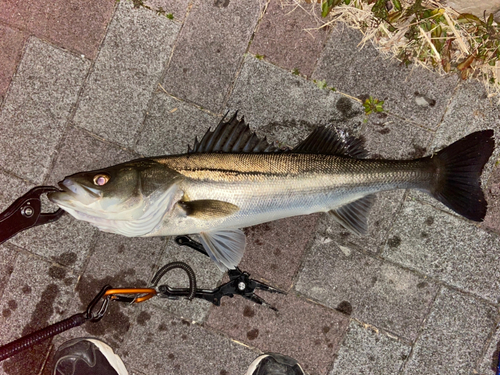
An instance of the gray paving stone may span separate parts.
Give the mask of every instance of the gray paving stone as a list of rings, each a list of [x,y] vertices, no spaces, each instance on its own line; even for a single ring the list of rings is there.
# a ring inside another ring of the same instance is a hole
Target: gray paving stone
[[[288,145],[294,145],[306,137],[317,126],[331,123],[344,129],[359,130],[364,117],[364,110],[360,104],[342,95],[326,89],[320,89],[313,83],[283,70],[271,64],[247,55],[231,96],[227,104],[227,108],[233,110],[239,110],[240,115],[244,115],[247,122],[251,127],[256,128],[270,139]]]
[[[378,374],[382,375],[397,374],[410,353],[410,346],[399,341],[369,327],[365,327],[355,321],[351,321],[345,338],[339,351],[330,375],[339,374],[343,375],[356,374],[368,374],[373,375]]]
[[[191,101],[214,112],[219,112],[236,74],[261,12],[260,2],[248,2],[240,0],[232,1],[208,1],[196,0],[193,5],[181,31],[168,69],[162,85],[167,91],[177,97]]]
[[[384,113],[370,114],[367,122],[362,131],[362,134],[365,139],[365,146],[368,152],[370,158],[395,159],[414,159],[429,154],[428,149],[433,137],[432,133],[420,127],[403,120],[396,116]]]
[[[2,212],[6,209],[20,196],[28,192],[34,185],[15,177],[0,172],[0,185],[3,187],[0,191],[0,212]]]
[[[488,181],[487,185],[484,189],[486,197],[488,204],[488,208],[486,217],[482,226],[490,229],[495,231],[500,234],[500,160],[495,163],[496,165],[491,174]]]
[[[0,247],[0,299],[2,296],[9,279],[11,275],[14,270],[14,265],[19,252],[16,250],[3,244]]]
[[[164,242],[162,238],[132,238],[106,233],[99,233],[95,242],[95,248],[84,273],[79,280],[76,289],[77,294],[81,303],[78,311],[84,309],[104,285],[110,285],[114,288],[144,288],[148,287],[157,260],[164,248]],[[120,346],[126,338],[129,331],[139,317],[139,309],[137,304],[116,303],[111,303],[104,318],[97,324],[86,324],[84,327],[88,335],[99,337],[115,348]]]
[[[415,344],[410,358],[404,369],[404,373],[413,375],[424,374],[471,374],[486,342],[487,337],[497,320],[497,313],[493,307],[484,304],[473,298],[443,287],[439,294],[422,332]]]
[[[479,368],[477,372],[482,375],[496,375],[496,371],[498,366],[498,361],[500,346],[500,327],[497,326],[496,330],[494,332],[489,344],[486,352],[482,360],[479,364]]]
[[[249,51],[253,54],[262,56],[267,60],[283,68],[291,71],[295,69],[305,76],[311,75],[329,34],[329,27],[319,28],[321,25],[318,19],[320,15],[320,7],[312,5],[301,3],[299,7],[294,3],[285,3],[278,0],[270,1],[251,43]]]
[[[417,123],[430,129],[435,129],[439,124],[459,79],[455,75],[441,76],[425,69],[414,66],[406,67],[402,66],[396,61],[382,55],[368,41],[361,50],[358,45],[361,40],[361,32],[349,28],[343,24],[339,24],[333,29],[325,48],[322,53],[312,77],[318,80],[326,80],[328,84],[345,93],[365,99],[369,96],[385,101],[384,108],[390,112]],[[420,94],[434,101],[434,106],[418,106],[416,99]]]
[[[143,305],[141,313],[143,319],[141,323],[134,326],[128,340],[118,351],[118,352],[131,372],[137,370],[149,374],[177,374],[181,375],[204,374],[209,375],[232,374],[244,374],[248,366],[258,355],[246,347],[231,340],[203,328],[186,320],[174,317],[151,305]]]
[[[330,307],[352,315],[355,318],[403,337],[412,340],[417,336],[419,328],[428,312],[438,289],[434,283],[413,273],[362,253],[354,249],[336,244],[336,240],[325,236],[320,230],[316,237],[311,250],[304,261],[302,270],[299,275],[296,285],[297,291]]]
[[[430,206],[408,199],[404,204],[395,221],[394,226],[383,249],[382,256],[406,267],[417,270],[424,274],[450,284],[460,289],[468,291],[496,303],[500,300],[499,286],[500,268],[497,261],[500,244],[500,238],[496,235],[485,231],[468,221],[437,210]]]
[[[76,283],[76,277],[70,274],[66,269],[46,262],[35,256],[21,253],[17,258],[12,275],[6,286],[0,305],[2,316],[0,320],[0,341],[2,345],[22,336],[66,318],[73,313],[66,310],[73,295],[73,289]],[[38,346],[27,352],[21,353],[2,363],[4,372],[10,375],[17,374],[21,375],[26,374],[27,369],[32,369],[33,373],[37,373],[36,369],[42,367],[47,349],[47,343]]]
[[[496,134],[500,128],[500,108],[496,102],[496,98],[488,98],[483,84],[475,81],[461,83],[451,101],[443,118],[442,122],[436,132],[436,136],[432,144],[432,151],[438,151],[448,145],[472,132],[485,129],[497,129]]]
[[[349,323],[349,319],[346,315],[307,300],[292,291],[285,295],[258,292],[270,304],[276,307],[278,311],[274,311],[267,307],[259,305],[240,297],[222,299],[220,308],[213,308],[205,325],[225,334],[238,342],[257,348],[263,352],[271,352],[284,354],[296,359],[310,375],[326,375],[331,367],[333,361]]]
[[[1,141],[0,164],[2,168],[37,184],[42,182],[49,168],[54,150],[64,131],[72,107],[76,101],[79,89],[90,63],[66,52],[55,48],[33,37],[28,40],[26,50],[17,72],[11,83],[9,93],[4,102],[3,109],[0,115],[0,132],[2,136]]]
[[[156,84],[160,78],[166,62],[172,50],[172,46],[180,27],[177,23],[144,8],[135,9],[130,2],[121,2],[110,25],[93,70],[87,82],[74,119],[75,124],[97,134],[106,139],[130,146],[133,144],[134,138],[144,119],[146,109]]]
[[[174,21],[179,23],[183,22],[187,14],[188,7],[191,2],[188,0],[146,0],[143,5],[149,6],[153,10],[165,16],[172,14]]]
[[[35,227],[23,232],[21,232],[11,239],[10,242],[28,251],[32,252],[64,266],[71,268],[76,272],[80,272],[89,253],[94,234],[98,231],[87,223],[74,219],[69,215],[65,213],[58,221],[41,226]]]
[[[157,90],[153,97],[152,102],[145,121],[144,127],[141,132],[134,150],[145,156],[156,156],[170,154],[179,154],[187,152],[189,146],[193,146],[195,137],[201,138],[210,127],[214,127],[219,121],[217,118],[189,104],[174,98],[161,91]]]
[[[108,142],[101,140],[84,130],[76,127],[71,127],[66,135],[59,148],[58,154],[53,167],[47,181],[48,184],[55,185],[65,177],[79,172],[88,171],[106,167],[124,162],[138,157],[130,152]]]
[[[244,229],[247,241],[245,253],[239,265],[240,269],[251,274],[253,278],[262,280],[276,288],[288,291],[292,286],[305,254],[315,233],[318,220],[321,214],[313,214],[287,218],[251,227]]]
[[[187,247],[181,247],[174,242],[173,237],[167,240],[167,247],[158,262],[155,272],[161,267],[171,262],[183,262],[187,264],[194,270],[196,277],[197,287],[204,289],[213,289],[218,286],[223,276],[223,274],[208,257]],[[163,309],[176,316],[200,323],[204,321],[212,305],[210,302],[199,299],[193,299],[191,302],[185,299],[173,300],[164,299],[159,297],[152,300],[153,304]],[[168,273],[160,280],[159,285],[167,284],[172,287],[185,288],[189,286],[189,282],[185,272],[181,270],[173,270]]]

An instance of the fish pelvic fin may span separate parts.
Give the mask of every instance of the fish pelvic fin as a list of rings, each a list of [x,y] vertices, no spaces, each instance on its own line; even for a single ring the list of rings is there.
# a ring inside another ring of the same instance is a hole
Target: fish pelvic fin
[[[330,216],[337,222],[352,233],[359,236],[366,234],[368,226],[367,223],[367,216],[375,200],[375,195],[372,194],[345,205],[333,210],[329,211]]]
[[[430,189],[429,193],[452,210],[468,219],[475,221],[483,221],[487,210],[487,203],[480,182],[480,177],[485,164],[489,159],[494,149],[495,144],[493,136],[493,130],[486,130],[473,133],[457,141],[429,158],[434,163],[437,173],[434,185]]]
[[[243,256],[246,244],[246,237],[242,230],[238,229],[226,229],[228,230],[223,230],[203,232],[200,233],[200,239],[202,244],[209,256],[216,264],[219,269],[224,272],[230,269],[235,269],[240,262]]]

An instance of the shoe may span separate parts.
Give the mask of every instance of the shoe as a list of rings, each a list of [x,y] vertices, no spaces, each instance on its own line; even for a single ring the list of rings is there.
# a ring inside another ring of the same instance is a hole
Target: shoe
[[[110,346],[100,340],[93,338],[78,338],[66,342],[60,346],[55,354],[53,375],[128,375],[128,372],[119,356],[114,353]]]
[[[298,362],[292,358],[284,355],[273,353],[268,353],[258,357],[258,358],[252,363],[247,371],[246,375],[306,375],[306,374]]]

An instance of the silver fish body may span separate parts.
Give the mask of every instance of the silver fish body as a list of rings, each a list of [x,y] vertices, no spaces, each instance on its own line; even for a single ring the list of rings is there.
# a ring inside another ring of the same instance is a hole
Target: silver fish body
[[[282,153],[252,154],[219,154],[211,153],[168,157],[154,160],[160,163],[170,170],[174,170],[182,176],[178,181],[178,187],[189,201],[209,200],[227,202],[239,208],[234,213],[220,217],[205,218],[194,215],[182,215],[173,212],[165,218],[161,226],[148,235],[175,235],[221,229],[246,227],[283,218],[320,212],[327,212],[379,191],[410,188],[426,189],[435,175],[435,168],[427,161],[395,161],[359,160],[330,155]]]
[[[236,267],[242,257],[245,246],[245,236],[240,228],[288,217],[328,211],[337,221],[352,232],[362,235],[366,230],[366,217],[373,201],[373,194],[385,190],[414,188],[426,192],[460,214],[472,220],[482,220],[486,212],[486,204],[479,180],[482,169],[494,149],[493,132],[489,130],[473,133],[431,157],[405,161],[363,159],[365,154],[360,141],[337,131],[319,128],[292,150],[280,151],[257,137],[235,116],[228,122],[221,122],[214,132],[209,132],[186,154],[136,160],[100,170],[80,173],[67,177],[59,184],[64,191],[48,195],[50,199],[78,219],[87,221],[104,231],[130,236],[164,236],[190,234],[198,234],[207,252],[221,269]]]

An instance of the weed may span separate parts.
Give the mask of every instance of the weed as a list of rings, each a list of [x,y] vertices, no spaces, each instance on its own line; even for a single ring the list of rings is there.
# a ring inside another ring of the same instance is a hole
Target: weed
[[[461,14],[432,0],[302,0],[314,6],[317,4],[321,7],[322,27],[330,26],[333,22],[344,21],[349,25],[362,31],[364,35],[363,43],[371,39],[382,52],[390,52],[405,65],[415,63],[442,73],[456,72],[463,79],[476,78],[482,80],[492,94],[500,94],[500,86],[496,70],[500,67],[500,26],[495,23],[492,14],[483,19],[471,14]]]
[[[384,110],[383,106],[384,102],[370,96],[363,104],[363,106],[365,109],[365,113],[366,115],[370,115],[372,113],[379,113],[384,111]]]

